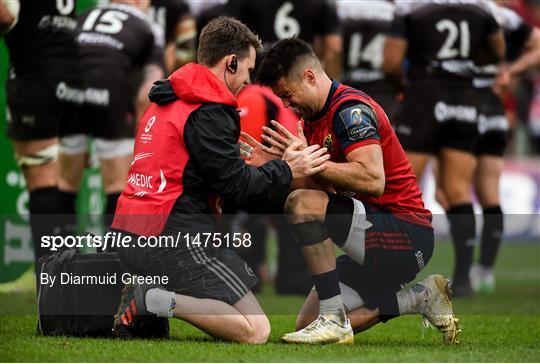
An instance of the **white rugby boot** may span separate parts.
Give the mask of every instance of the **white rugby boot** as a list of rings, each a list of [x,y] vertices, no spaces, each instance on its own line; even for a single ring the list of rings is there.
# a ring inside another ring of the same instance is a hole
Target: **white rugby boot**
[[[433,325],[443,334],[443,342],[446,344],[459,344],[458,335],[461,331],[458,326],[459,322],[458,318],[454,314],[450,296],[451,292],[449,285],[449,281],[439,274],[429,276],[418,284],[426,289],[427,293],[417,305],[419,313],[423,315],[423,321],[426,326]]]
[[[345,318],[345,321],[339,314],[325,314],[320,316],[306,327],[298,331],[286,334],[281,337],[281,340],[287,343],[308,344],[327,344],[332,343],[353,345],[354,341],[354,334],[349,319]]]

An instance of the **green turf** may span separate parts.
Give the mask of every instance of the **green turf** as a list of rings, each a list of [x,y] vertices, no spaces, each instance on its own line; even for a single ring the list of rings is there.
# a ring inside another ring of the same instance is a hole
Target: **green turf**
[[[270,287],[265,287],[265,293],[258,296],[264,308],[270,315],[272,334],[269,344],[258,346],[241,345],[217,342],[179,320],[171,320],[172,339],[164,341],[139,340],[128,342],[111,339],[97,339],[62,337],[50,338],[35,335],[36,323],[34,293],[26,288],[33,286],[28,276],[17,284],[0,285],[0,361],[12,362],[18,361],[143,362],[198,361],[236,362],[271,361],[354,362],[362,361],[479,362],[540,362],[540,245],[504,245],[496,270],[497,288],[495,294],[464,300],[453,300],[463,328],[462,342],[459,346],[449,347],[442,345],[440,335],[434,330],[427,330],[423,335],[419,316],[400,317],[386,324],[380,324],[368,331],[357,335],[355,345],[350,347],[338,346],[295,346],[278,343],[279,335],[293,329],[294,315],[303,301],[302,297],[289,296],[285,297],[272,294]],[[452,257],[449,244],[438,244],[435,256],[421,276],[439,271],[447,276],[450,271]]]

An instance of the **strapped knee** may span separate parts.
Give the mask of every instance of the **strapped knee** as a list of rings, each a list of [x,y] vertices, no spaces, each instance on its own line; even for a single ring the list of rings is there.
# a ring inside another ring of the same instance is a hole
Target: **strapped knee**
[[[318,244],[324,241],[329,238],[328,233],[325,228],[320,222],[316,221],[312,221],[308,222],[303,222],[291,225],[293,235],[296,241],[301,247]]]
[[[29,167],[35,167],[45,165],[57,161],[58,157],[58,144],[54,144],[32,154],[24,154],[16,153],[15,158],[17,163],[20,168]]]
[[[351,198],[329,193],[328,195],[329,199],[327,206],[324,223],[329,235],[335,244],[341,247],[346,243],[351,226],[354,209],[354,204]]]

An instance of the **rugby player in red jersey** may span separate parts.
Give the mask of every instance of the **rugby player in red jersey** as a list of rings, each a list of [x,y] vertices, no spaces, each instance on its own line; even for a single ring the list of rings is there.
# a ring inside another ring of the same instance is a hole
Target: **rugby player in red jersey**
[[[412,281],[432,257],[434,240],[430,212],[424,208],[421,194],[411,167],[383,109],[365,93],[331,80],[323,70],[320,62],[310,47],[298,38],[280,40],[269,52],[262,64],[259,73],[259,82],[272,88],[288,107],[292,108],[304,118],[303,131],[299,124],[299,137],[295,136],[275,123],[276,131],[266,128],[263,139],[273,146],[269,149],[256,142],[256,147],[278,155],[293,143],[302,142],[304,147],[313,144],[324,145],[332,157],[323,171],[311,177],[295,181],[295,190],[288,196],[284,212],[292,228],[314,280],[314,289],[308,296],[297,318],[297,331],[283,336],[284,341],[292,343],[354,343],[354,332],[362,331],[375,324],[403,314],[420,314],[442,332],[444,343],[457,343],[458,321],[453,312],[447,281],[440,275],[432,275],[408,289],[401,290],[402,285]],[[335,260],[334,244],[346,253]]]

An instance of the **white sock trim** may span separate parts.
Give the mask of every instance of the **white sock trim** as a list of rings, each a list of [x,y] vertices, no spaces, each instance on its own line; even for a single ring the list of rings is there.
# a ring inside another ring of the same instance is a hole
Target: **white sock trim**
[[[148,311],[155,314],[159,317],[165,317],[172,318],[174,309],[176,303],[175,300],[175,293],[171,292],[158,288],[153,288],[147,291],[145,299],[146,306]]]
[[[364,206],[361,201],[354,199],[353,198],[354,210],[350,229],[346,243],[340,248],[359,264],[363,265],[365,256],[365,230],[373,225],[366,218],[366,211]]]

